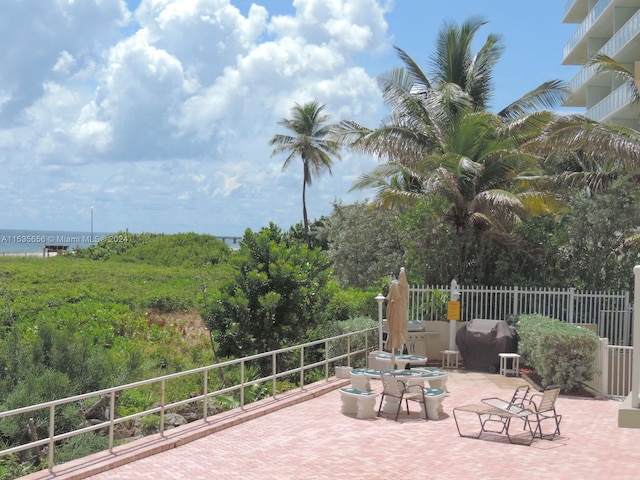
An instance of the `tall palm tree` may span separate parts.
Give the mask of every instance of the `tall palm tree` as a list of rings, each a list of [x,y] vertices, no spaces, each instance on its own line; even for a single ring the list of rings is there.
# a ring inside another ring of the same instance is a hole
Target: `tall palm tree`
[[[435,194],[443,195],[451,201],[450,221],[458,234],[461,247],[460,261],[465,262],[465,247],[479,235],[504,244],[509,243],[509,229],[526,210],[551,208],[553,204],[545,195],[523,187],[520,177],[541,173],[535,170],[540,160],[533,152],[524,151],[523,146],[534,138],[555,116],[550,112],[540,110],[558,105],[566,93],[563,83],[557,80],[544,83],[493,115],[486,110],[492,91],[492,71],[503,50],[499,35],[491,35],[476,54],[471,53],[471,44],[477,32],[486,22],[476,16],[460,25],[446,23],[439,33],[435,54],[431,57],[431,79],[407,53],[395,47],[404,66],[381,75],[377,79],[390,113],[379,128],[371,129],[349,120],[341,121],[336,138],[353,149],[387,161],[372,172],[362,176],[353,184],[353,189],[377,188],[376,202],[382,206],[396,206]]]
[[[459,114],[466,114],[470,111],[484,111],[491,93],[492,69],[503,51],[498,36],[491,35],[477,54],[471,55],[470,44],[479,28],[487,22],[475,17],[459,26],[452,24],[445,24],[439,35],[437,53],[432,57],[433,81],[429,78],[414,60],[400,48],[395,47],[404,66],[382,74],[378,78],[384,101],[390,112],[379,128],[370,129],[349,120],[342,121],[338,132],[340,141],[356,150],[408,166],[414,165],[427,155],[437,150],[439,131],[451,124]],[[502,109],[497,114],[505,123],[512,121],[523,142],[533,137],[551,118],[550,114],[541,110],[552,108],[560,104],[567,91],[562,81],[554,80],[544,83]]]
[[[375,203],[382,207],[399,207],[412,204],[421,199],[437,196],[447,199],[451,206],[448,214],[442,219],[452,226],[458,238],[459,252],[459,273],[462,277],[468,261],[469,246],[481,238],[505,247],[515,245],[517,240],[511,233],[514,226],[528,214],[553,211],[557,206],[554,196],[527,187],[525,180],[532,175],[539,176],[540,157],[519,148],[519,133],[513,121],[505,123],[499,116],[488,112],[476,112],[469,110],[445,127],[437,129],[437,143],[430,154],[410,166],[398,161],[387,162],[358,178],[351,189],[377,189]]]
[[[326,172],[331,173],[331,168],[333,164],[332,157],[340,158],[339,152],[340,144],[329,138],[332,126],[327,123],[329,116],[322,113],[326,105],[320,105],[315,99],[302,105],[296,103],[291,110],[291,119],[285,118],[277,123],[291,131],[293,135],[276,134],[268,144],[275,147],[272,152],[272,156],[284,152],[289,152],[281,170],[286,170],[295,158],[300,156],[303,166],[303,184],[302,197],[304,230],[307,243],[310,247],[309,227],[306,203],[306,187],[311,185],[314,177],[319,177]]]
[[[448,84],[456,85],[467,94],[474,110],[487,110],[493,93],[493,70],[505,49],[500,35],[489,34],[485,42],[474,55],[471,49],[476,35],[480,28],[488,23],[481,17],[471,17],[459,25],[453,22],[445,22],[439,31],[436,42],[436,49],[430,58],[431,74],[427,75],[410,55],[399,47],[394,47],[404,65],[404,69],[411,79],[411,92],[423,94],[434,88]],[[567,92],[566,87],[559,79],[545,82],[498,112],[503,119],[513,119],[523,114],[557,106]],[[393,76],[387,76],[383,83],[393,82]]]

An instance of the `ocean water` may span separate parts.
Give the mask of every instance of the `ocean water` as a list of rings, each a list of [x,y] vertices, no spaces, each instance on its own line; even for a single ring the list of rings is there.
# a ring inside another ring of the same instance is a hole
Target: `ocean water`
[[[33,254],[38,253],[43,254],[45,246],[53,245],[58,246],[65,246],[70,250],[77,248],[85,248],[102,240],[106,239],[115,242],[124,240],[118,237],[117,233],[113,233],[81,231],[65,231],[0,229],[0,256],[6,254]],[[231,248],[238,248],[240,237],[217,237],[224,240]]]

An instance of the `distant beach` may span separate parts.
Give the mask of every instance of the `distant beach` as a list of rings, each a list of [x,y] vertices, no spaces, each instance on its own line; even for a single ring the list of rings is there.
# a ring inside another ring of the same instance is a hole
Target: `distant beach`
[[[109,234],[101,232],[54,231],[46,230],[28,230],[0,229],[0,256],[4,256],[8,255],[15,256],[53,256],[57,253],[54,249],[45,253],[45,247],[48,246],[71,250],[75,248],[85,248],[96,243]]]
[[[58,255],[54,248],[45,251],[45,247],[50,246],[71,251],[76,248],[87,248],[114,233],[96,232],[23,230],[9,229],[0,229],[0,256],[33,256],[48,257]],[[232,248],[239,248],[237,241],[242,237],[232,237],[219,237]]]

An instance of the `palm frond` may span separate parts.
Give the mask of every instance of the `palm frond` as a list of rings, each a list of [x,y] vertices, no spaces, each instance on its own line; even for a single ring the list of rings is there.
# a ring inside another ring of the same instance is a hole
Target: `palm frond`
[[[415,93],[423,93],[431,89],[431,82],[427,76],[416,62],[405,51],[395,45],[394,47],[400,59],[411,76],[413,81],[412,90]]]
[[[617,124],[603,124],[579,115],[572,115],[557,118],[548,125],[539,137],[528,145],[529,149],[538,151],[544,154],[550,154],[555,151],[581,151],[585,156],[604,160],[614,158],[621,167],[638,169],[640,154],[640,133],[632,128]]]
[[[467,71],[466,90],[474,101],[475,108],[479,110],[484,110],[490,101],[493,90],[493,78],[492,73],[494,68],[504,51],[504,47],[501,35],[490,34],[485,43],[471,61]]]
[[[560,105],[569,92],[564,82],[556,79],[544,83],[527,93],[500,111],[498,115],[505,120],[512,120],[517,118],[522,115],[538,110],[547,110],[555,108]]]
[[[624,82],[632,91],[633,102],[636,103],[640,102],[640,93],[634,73],[623,64],[604,54],[598,53],[591,58],[587,63],[587,66],[595,66],[598,73],[610,73]]]

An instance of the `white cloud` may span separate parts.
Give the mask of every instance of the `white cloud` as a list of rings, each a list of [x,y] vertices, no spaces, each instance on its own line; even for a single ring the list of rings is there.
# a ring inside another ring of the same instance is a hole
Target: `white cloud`
[[[292,104],[314,98],[325,104],[332,119],[351,118],[372,125],[381,117],[379,93],[374,79],[358,63],[358,59],[388,48],[386,6],[375,0],[295,0],[289,13],[270,16],[266,7],[254,3],[245,15],[228,0],[142,0],[135,14],[129,13],[123,0],[84,0],[80,2],[45,2],[40,10],[28,9],[21,0],[5,0],[2,13],[21,20],[0,26],[2,37],[16,39],[0,52],[4,75],[0,79],[0,165],[7,178],[3,190],[7,207],[0,215],[0,223],[7,228],[46,228],[75,231],[85,221],[87,205],[95,206],[96,220],[105,226],[100,230],[203,231],[241,234],[246,227],[259,228],[272,220],[286,228],[301,219],[301,170],[294,165],[285,173],[281,172],[283,158],[273,157],[267,140],[281,129],[276,122],[289,115]],[[350,163],[336,162],[333,178],[319,179],[309,191],[309,212],[318,216],[329,212],[332,199],[348,195],[349,182],[367,162],[349,155]],[[60,210],[61,203],[72,207]]]

